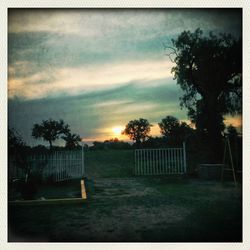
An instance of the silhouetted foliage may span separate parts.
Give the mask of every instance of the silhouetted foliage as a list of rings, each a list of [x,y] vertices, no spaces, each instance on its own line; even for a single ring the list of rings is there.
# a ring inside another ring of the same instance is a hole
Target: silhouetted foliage
[[[19,180],[18,181],[18,185],[15,185],[17,190],[19,191],[24,199],[33,199],[38,190],[38,177],[35,173],[31,173],[31,167],[28,160],[28,155],[31,151],[31,148],[28,146],[26,144],[20,135],[13,129],[8,129],[8,148],[9,160],[11,159],[15,161],[17,167],[23,170],[24,171],[25,179]],[[14,183],[9,183],[10,185],[14,185]]]
[[[181,106],[188,108],[188,115],[196,125],[197,130],[202,134],[209,145],[214,151],[215,155],[221,157],[222,135],[222,131],[224,130],[223,115],[230,113],[233,114],[241,111],[242,107],[242,40],[233,38],[230,34],[221,34],[217,36],[210,32],[208,36],[204,36],[202,30],[198,29],[194,32],[186,31],[182,32],[174,41],[172,39],[173,47],[168,47],[170,51],[169,56],[176,56],[173,60],[177,65],[172,68],[175,78],[182,89],[185,92],[181,99]]]
[[[181,122],[176,118],[172,116],[166,116],[166,117],[162,119],[162,121],[158,124],[160,128],[161,133],[166,139],[167,145],[172,146],[181,146],[184,141],[186,141],[187,138],[193,134],[193,129],[188,126],[185,122]]]
[[[28,153],[30,149],[31,148],[27,146],[23,139],[17,131],[13,129],[8,128],[8,151],[9,159],[14,158],[14,159],[16,162],[18,167],[24,170],[27,175],[28,171],[28,167],[29,169],[27,158]]]
[[[145,119],[141,118],[138,120],[132,120],[126,125],[125,130],[121,133],[128,136],[131,140],[135,141],[136,145],[138,146],[142,145],[140,144],[145,141],[149,136],[151,124]]]
[[[130,149],[131,147],[132,146],[128,143],[121,140],[121,141],[117,138],[113,138],[109,140],[107,140],[104,142],[107,148],[112,149]]]
[[[165,137],[155,137],[149,136],[147,140],[146,141],[141,144],[143,144],[143,148],[165,148],[169,146],[167,143],[167,141]]]
[[[160,128],[160,131],[163,136],[167,137],[173,134],[176,134],[176,130],[177,130],[180,124],[179,120],[176,118],[172,116],[167,116],[159,123],[158,124]]]
[[[106,140],[103,142],[94,141],[92,147],[89,148],[92,150],[100,150],[115,149],[119,150],[120,149],[131,149],[131,145],[129,143],[122,141],[121,141],[117,138],[113,138],[109,140]]]
[[[64,135],[66,136],[62,136],[62,139],[66,141],[65,148],[70,149],[74,149],[78,147],[79,145],[80,147],[79,143],[81,140],[80,136],[76,134],[72,134],[69,132]]]
[[[18,133],[16,130],[9,128],[8,129],[8,152],[11,153],[15,153],[19,151],[24,149],[27,146],[22,137]]]
[[[95,141],[93,142],[93,146],[90,148],[96,150],[101,150],[105,149],[105,146],[103,142]]]
[[[48,153],[49,150],[43,145],[40,145],[39,143],[39,145],[32,147],[31,152],[34,154],[44,154]]]
[[[62,135],[64,135],[70,132],[69,127],[69,125],[65,124],[63,120],[57,121],[50,119],[48,120],[43,120],[41,124],[34,124],[32,131],[32,136],[37,139],[40,138],[41,138],[44,140],[49,142],[50,148],[51,150],[52,148],[52,142],[59,138]]]

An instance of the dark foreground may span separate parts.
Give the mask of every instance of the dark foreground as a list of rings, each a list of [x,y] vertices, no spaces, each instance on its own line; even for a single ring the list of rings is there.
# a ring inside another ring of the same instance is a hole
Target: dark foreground
[[[8,217],[9,223],[9,241],[13,242],[32,241],[42,242],[46,241],[53,242],[242,242],[242,211],[241,186],[234,188],[234,184],[185,179],[172,179],[160,177],[139,178],[122,178],[118,179],[102,178],[96,178],[88,181],[88,200],[82,203],[60,202],[49,204],[45,202],[41,204],[17,205],[9,205]],[[71,182],[57,190],[57,195],[63,196],[64,190],[69,190],[73,193],[78,194],[79,190],[78,182]]]

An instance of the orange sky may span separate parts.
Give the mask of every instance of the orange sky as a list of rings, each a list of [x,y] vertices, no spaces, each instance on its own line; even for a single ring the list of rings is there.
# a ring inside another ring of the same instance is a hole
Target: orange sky
[[[117,138],[120,140],[126,141],[130,141],[128,137],[124,135],[119,134],[119,130],[121,131],[126,127],[118,124],[117,126],[110,127],[103,129],[103,131],[104,135],[95,138],[91,137],[83,138],[83,141],[87,143],[90,143],[94,141],[101,141],[108,140],[113,138]],[[240,115],[238,115],[233,117],[231,116],[225,116],[225,118],[224,122],[226,126],[232,125],[237,128],[238,132],[242,133],[242,116]],[[158,124],[154,123],[151,129],[150,135],[153,136],[161,136],[160,131]],[[188,124],[193,127],[189,120],[182,120],[182,121],[187,123]]]

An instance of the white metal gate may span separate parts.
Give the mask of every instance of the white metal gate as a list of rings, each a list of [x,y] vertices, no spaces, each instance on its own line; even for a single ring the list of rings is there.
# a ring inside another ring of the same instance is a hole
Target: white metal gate
[[[183,143],[183,148],[171,148],[149,149],[135,149],[135,175],[159,175],[178,174],[182,174],[186,173],[186,158],[185,143]]]
[[[69,179],[80,178],[85,174],[84,165],[84,154],[83,150],[73,150],[71,151],[55,151],[48,154],[37,154],[29,155],[27,160],[28,166],[31,172],[41,173],[43,179],[51,178],[53,180],[57,182]],[[24,172],[20,167],[15,159],[9,159],[9,179],[19,178],[24,176]]]

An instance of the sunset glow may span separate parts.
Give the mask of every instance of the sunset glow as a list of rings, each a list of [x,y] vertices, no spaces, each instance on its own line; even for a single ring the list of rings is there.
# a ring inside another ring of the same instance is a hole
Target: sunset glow
[[[212,11],[175,9],[149,10],[112,10],[108,11],[94,10],[53,10],[47,11],[36,9],[14,9],[9,11],[8,22],[8,120],[9,126],[20,132],[27,143],[34,146],[39,142],[31,136],[31,129],[35,123],[51,118],[57,120],[62,119],[69,124],[73,132],[84,137],[84,143],[108,140],[115,138],[125,141],[130,141],[129,137],[120,133],[129,121],[140,118],[146,118],[153,126],[150,132],[150,136],[161,136],[158,124],[167,115],[173,116],[190,124],[186,109],[180,109],[180,98],[184,93],[176,83],[170,69],[175,65],[166,54],[163,44],[168,43],[185,30],[193,31],[198,27],[206,33],[213,31],[221,33],[231,32],[236,38],[241,32],[241,18],[237,11]],[[233,124],[240,130],[242,126],[240,117],[225,117],[225,125]],[[55,144],[63,145],[64,141],[56,140]]]
[[[123,128],[119,126],[115,127],[113,127],[112,130],[115,136],[118,137],[121,135]]]

